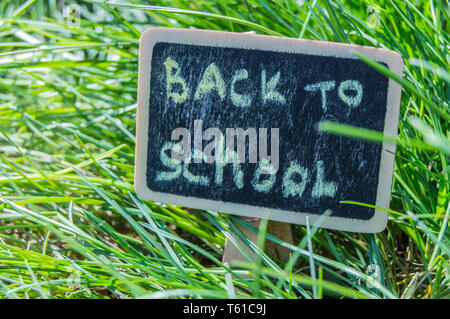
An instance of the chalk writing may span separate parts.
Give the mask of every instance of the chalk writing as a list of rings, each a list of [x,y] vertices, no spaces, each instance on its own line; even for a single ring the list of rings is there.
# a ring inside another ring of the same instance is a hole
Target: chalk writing
[[[263,69],[261,73],[261,87],[263,103],[265,103],[268,101],[273,101],[281,104],[285,104],[285,97],[277,91],[276,92],[276,87],[279,81],[280,77],[280,71],[278,71],[267,83],[266,78],[266,70]]]
[[[313,92],[319,90],[320,90],[321,94],[322,104],[322,108],[325,113],[327,111],[326,96],[326,92],[334,88],[335,86],[335,81],[324,81],[326,82],[321,82],[313,84],[308,84],[303,88],[307,91]]]
[[[182,103],[187,99],[188,95],[188,88],[184,79],[180,75],[180,69],[178,63],[170,58],[167,58],[164,64],[167,72],[166,86],[167,90],[167,99],[172,98],[174,103]],[[172,91],[174,84],[180,84],[182,91],[182,93]],[[175,70],[175,73],[172,71]]]
[[[318,132],[318,124],[325,119],[383,132],[386,109],[388,79],[357,59],[318,55],[168,43],[157,43],[153,49],[151,68],[146,182],[149,189],[158,192],[276,209],[319,214],[330,208],[334,215],[368,220],[373,214],[373,209],[363,208],[353,211],[340,204],[343,199],[375,204],[378,185],[381,145]]]
[[[223,100],[225,96],[225,83],[219,70],[215,63],[211,63],[206,69],[204,73],[202,78],[199,83],[197,89],[195,93],[194,99],[198,100],[203,98],[213,90],[217,91],[221,99]]]
[[[248,71],[245,69],[240,69],[235,72],[231,84],[231,99],[234,105],[241,107],[245,107],[250,106],[251,102],[251,98],[250,95],[246,94],[245,95],[236,93],[235,90],[235,85],[237,81],[244,80],[248,78]]]

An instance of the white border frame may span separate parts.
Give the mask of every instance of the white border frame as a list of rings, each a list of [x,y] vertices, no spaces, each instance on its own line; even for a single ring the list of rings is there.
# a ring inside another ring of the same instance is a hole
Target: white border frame
[[[159,42],[233,48],[265,50],[292,53],[297,53],[357,59],[351,52],[355,51],[361,53],[377,61],[386,63],[391,71],[401,75],[403,71],[403,59],[398,53],[385,49],[364,46],[309,40],[251,34],[187,29],[153,28],[145,31],[140,38],[138,92],[137,125],[136,129],[135,188],[136,193],[143,199],[199,209],[210,210],[249,217],[262,218],[265,212],[269,213],[269,220],[305,225],[306,221],[306,216],[310,216],[310,223],[314,224],[321,215],[309,213],[289,211],[208,199],[150,191],[146,183],[149,109],[149,102],[152,54],[154,45]],[[368,233],[375,233],[384,230],[387,224],[387,212],[377,209],[370,220],[362,220],[330,216],[322,223],[321,227],[339,230]],[[395,145],[383,142],[377,191],[376,206],[389,208],[393,174]],[[384,134],[397,135],[401,90],[401,86],[389,78]]]

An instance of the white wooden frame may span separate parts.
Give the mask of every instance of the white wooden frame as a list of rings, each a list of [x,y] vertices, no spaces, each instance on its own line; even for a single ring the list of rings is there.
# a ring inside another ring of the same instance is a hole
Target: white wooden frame
[[[151,63],[153,48],[156,43],[163,42],[219,47],[266,50],[273,51],[328,56],[357,59],[353,52],[358,52],[375,60],[387,64],[391,71],[401,75],[403,71],[403,60],[399,54],[389,50],[371,47],[319,41],[239,33],[186,29],[154,28],[146,31],[141,35],[140,44],[137,118],[136,143],[135,178],[135,190],[142,199],[195,208],[222,212],[250,217],[262,218],[265,213],[269,213],[269,219],[287,223],[306,224],[306,216],[309,216],[311,225],[316,222],[321,215],[304,212],[296,212],[200,198],[151,191],[147,186],[146,179],[147,162],[150,81],[151,75]],[[387,224],[387,212],[377,208],[372,218],[368,220],[362,220],[338,217],[329,217],[322,223],[321,227],[340,230],[368,233],[375,233],[384,230]],[[376,206],[389,208],[394,162],[395,145],[383,142],[377,191]],[[384,133],[390,135],[397,135],[401,90],[401,86],[389,78]]]

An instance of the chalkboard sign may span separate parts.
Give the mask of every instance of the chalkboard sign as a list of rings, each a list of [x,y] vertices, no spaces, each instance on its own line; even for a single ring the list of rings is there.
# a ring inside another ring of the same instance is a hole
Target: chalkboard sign
[[[352,45],[266,36],[210,31],[156,28],[145,31],[140,41],[140,51],[135,188],[140,197],[153,201],[252,217],[262,217],[267,213],[270,219],[289,223],[304,224],[308,215],[312,224],[328,208],[333,212],[321,226],[328,228],[362,232],[378,232],[385,228],[388,216],[383,210],[341,203],[344,199],[389,208],[395,146],[376,143],[325,133],[318,130],[318,124],[326,120],[396,135],[399,112],[400,87],[355,57],[353,51],[359,52],[389,67],[393,71],[401,75],[403,65],[401,56],[388,50]]]

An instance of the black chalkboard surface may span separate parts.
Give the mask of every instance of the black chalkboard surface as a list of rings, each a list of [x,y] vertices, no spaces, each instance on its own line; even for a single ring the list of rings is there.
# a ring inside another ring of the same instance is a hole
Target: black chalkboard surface
[[[386,65],[395,72],[402,73],[402,60],[398,54],[385,50],[351,45],[222,32],[157,28],[145,32],[141,39],[140,60],[135,188],[142,198],[161,202],[261,218],[268,213],[270,219],[292,223],[304,224],[306,216],[310,216],[312,224],[327,208],[332,211],[331,217],[323,222],[322,227],[363,232],[378,232],[385,228],[387,218],[386,213],[379,209],[339,203],[345,199],[388,208],[392,176],[394,147],[320,132],[317,128],[320,122],[327,120],[396,135],[400,92],[397,85],[356,58],[351,51],[357,51]]]

